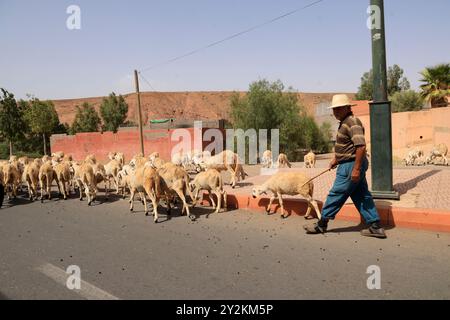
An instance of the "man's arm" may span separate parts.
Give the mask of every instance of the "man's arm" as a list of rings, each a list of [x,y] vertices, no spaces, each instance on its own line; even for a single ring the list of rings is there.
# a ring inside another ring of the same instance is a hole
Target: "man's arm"
[[[351,178],[352,182],[358,182],[360,178],[360,172],[363,160],[365,156],[366,152],[366,146],[362,145],[363,146],[357,146],[356,149],[356,157],[354,166],[352,172]]]
[[[338,162],[335,156],[334,156],[330,163],[329,164],[329,168],[330,170],[336,168],[336,167],[338,164]]]

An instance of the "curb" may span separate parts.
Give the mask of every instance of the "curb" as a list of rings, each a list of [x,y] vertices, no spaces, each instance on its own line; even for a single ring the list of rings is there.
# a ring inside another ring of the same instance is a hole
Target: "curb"
[[[445,232],[450,232],[450,211],[424,208],[412,208],[394,207],[382,204],[377,204],[376,206],[381,219],[382,225],[392,227],[398,227],[422,230]],[[227,196],[228,209],[241,209],[265,213],[269,200],[267,197],[253,198],[249,195],[241,194],[229,194]],[[306,200],[301,199],[285,198],[283,202],[286,213],[292,215],[304,216],[308,206]],[[336,220],[352,221],[358,223],[363,222],[359,213],[353,204],[345,204],[336,217]],[[281,214],[281,207],[276,199],[271,206],[271,213]],[[210,204],[205,193],[202,204]],[[319,209],[322,208],[323,203],[318,201]]]

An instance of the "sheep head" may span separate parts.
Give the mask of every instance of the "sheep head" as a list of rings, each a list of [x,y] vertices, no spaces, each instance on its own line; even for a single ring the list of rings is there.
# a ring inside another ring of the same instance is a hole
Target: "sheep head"
[[[266,194],[266,191],[260,186],[256,186],[256,187],[252,189],[252,197],[255,198],[259,197],[262,194]]]

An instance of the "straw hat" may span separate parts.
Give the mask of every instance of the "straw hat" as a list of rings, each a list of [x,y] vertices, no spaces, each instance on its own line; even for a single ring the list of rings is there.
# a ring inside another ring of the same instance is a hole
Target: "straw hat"
[[[343,94],[338,94],[333,96],[331,106],[327,108],[330,109],[332,109],[340,107],[349,106],[354,106],[357,104],[352,104],[350,100],[347,95]]]

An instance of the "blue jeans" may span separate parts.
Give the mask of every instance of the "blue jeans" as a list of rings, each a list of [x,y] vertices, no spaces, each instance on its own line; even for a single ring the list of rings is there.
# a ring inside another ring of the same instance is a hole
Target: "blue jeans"
[[[334,184],[331,189],[322,210],[322,219],[334,219],[337,214],[350,196],[355,206],[364,219],[367,224],[380,221],[380,219],[371,194],[369,191],[365,174],[368,168],[368,162],[365,157],[361,166],[360,179],[357,183],[351,182],[351,175],[355,162],[353,161],[340,164],[337,168],[336,177]]]

